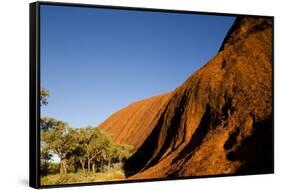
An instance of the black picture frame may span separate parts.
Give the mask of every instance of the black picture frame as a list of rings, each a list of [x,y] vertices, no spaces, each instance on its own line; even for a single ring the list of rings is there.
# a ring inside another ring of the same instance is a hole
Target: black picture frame
[[[272,103],[273,113],[273,138],[274,136],[274,16],[256,15],[238,14],[228,13],[208,12],[162,9],[151,8],[133,7],[117,6],[105,5],[98,5],[74,3],[64,3],[40,1],[29,4],[29,45],[29,57],[30,61],[29,70],[30,68],[29,83],[29,185],[34,188],[44,188],[65,187],[82,186],[106,184],[116,184],[127,183],[172,180],[218,177],[237,176],[234,174],[224,174],[216,175],[200,176],[169,178],[162,178],[134,180],[114,181],[102,182],[84,183],[42,186],[40,183],[40,5],[50,5],[59,6],[76,7],[99,8],[122,10],[128,10],[150,12],[161,12],[178,13],[191,14],[210,15],[233,16],[238,17],[242,16],[261,17],[271,18],[273,22],[273,34],[272,40],[273,60],[272,71],[273,69],[272,78],[272,83],[273,99]],[[274,150],[274,137],[272,140],[273,148]],[[272,157],[274,158],[274,152]],[[274,159],[272,164],[274,165]],[[269,173],[275,173],[273,171]]]

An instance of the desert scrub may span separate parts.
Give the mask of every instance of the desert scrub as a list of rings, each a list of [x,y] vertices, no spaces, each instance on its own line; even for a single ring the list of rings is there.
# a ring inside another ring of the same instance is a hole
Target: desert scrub
[[[104,181],[113,181],[126,179],[123,171],[121,170],[109,170],[111,171],[104,172],[100,172],[96,173],[79,171],[80,172],[75,173],[61,174],[57,174],[49,175],[41,177],[41,185],[53,185],[64,184],[83,183],[95,182]]]

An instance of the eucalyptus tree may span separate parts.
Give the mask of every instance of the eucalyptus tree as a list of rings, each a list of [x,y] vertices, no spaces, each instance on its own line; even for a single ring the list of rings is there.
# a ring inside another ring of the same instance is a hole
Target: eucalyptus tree
[[[92,171],[94,173],[95,173],[96,169],[102,170],[103,167],[104,157],[106,157],[106,155],[110,141],[107,138],[98,128],[93,128],[91,129],[92,133],[92,137],[88,144],[87,143],[86,150],[88,158],[88,171],[90,171],[92,167]],[[100,165],[99,166],[99,168],[96,168],[96,164]]]
[[[47,129],[41,132],[41,140],[45,143],[46,143],[47,147],[51,153],[56,154],[60,159],[60,173],[63,174],[67,173],[67,157],[71,152],[75,150],[76,146],[75,137],[76,130],[72,128],[69,127],[67,123],[53,119],[50,119],[51,123],[48,123],[52,126]]]
[[[89,172],[90,170],[90,165],[91,163],[89,161],[91,155],[91,151],[89,148],[89,144],[91,140],[93,137],[94,129],[90,126],[89,126],[85,128],[81,128],[77,130],[77,133],[75,137],[76,142],[76,147],[74,152],[76,157],[79,161],[81,165],[83,172],[85,172],[86,164],[88,161],[88,166],[87,168]]]

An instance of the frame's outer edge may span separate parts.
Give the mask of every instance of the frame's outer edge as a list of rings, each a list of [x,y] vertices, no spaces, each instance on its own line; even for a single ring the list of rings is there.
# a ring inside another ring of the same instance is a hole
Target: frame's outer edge
[[[40,121],[39,116],[40,118],[40,96],[39,92],[40,87],[39,74],[39,18],[39,4],[40,3],[37,2],[29,4],[29,47],[29,59],[30,63],[29,68],[29,124],[29,186],[35,188],[40,188],[40,173],[39,175],[40,169],[40,128],[39,130]]]
[[[120,184],[127,183],[160,181],[188,179],[220,177],[224,177],[243,176],[248,174],[240,175],[229,175],[225,174],[202,176],[196,176],[177,178],[155,178],[139,180],[113,181],[89,183],[62,184],[41,186],[40,181],[40,5],[51,5],[64,6],[102,8],[122,10],[150,11],[161,12],[182,13],[199,14],[229,16],[234,16],[238,17],[241,16],[264,17],[272,18],[273,23],[272,44],[273,55],[272,53],[273,62],[272,66],[273,72],[272,78],[273,82],[272,86],[273,96],[273,138],[275,134],[274,127],[274,16],[262,15],[255,15],[209,12],[180,10],[162,9],[152,8],[130,7],[121,6],[105,5],[84,4],[76,3],[48,2],[49,1],[41,1],[37,2],[29,3],[29,58],[30,62],[29,71],[29,132],[29,186],[35,188],[52,188],[56,187],[58,188],[71,187],[95,185],[112,184]],[[273,166],[275,161],[274,156],[275,151],[273,151]],[[273,140],[273,150],[274,148],[274,137]]]

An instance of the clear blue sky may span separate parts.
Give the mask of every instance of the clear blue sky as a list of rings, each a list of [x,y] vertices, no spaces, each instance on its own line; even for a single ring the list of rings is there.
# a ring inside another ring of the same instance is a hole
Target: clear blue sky
[[[235,18],[231,17],[167,13],[118,10],[41,5],[41,86],[47,88],[50,92],[49,104],[41,109],[41,115],[52,117],[68,122],[73,127],[83,127],[87,125],[97,125],[113,113],[135,101],[164,93],[172,90],[183,83],[191,74],[203,65],[216,54],[227,32],[231,26]]]

